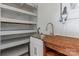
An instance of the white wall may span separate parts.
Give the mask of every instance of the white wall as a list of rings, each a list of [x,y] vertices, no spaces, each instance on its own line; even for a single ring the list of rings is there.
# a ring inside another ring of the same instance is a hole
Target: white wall
[[[38,8],[38,27],[41,27],[41,32],[45,34],[46,32],[46,27],[47,23],[51,22],[51,16],[53,16],[53,13],[51,13],[52,9],[53,9],[52,4],[37,4],[39,5]]]
[[[59,22],[60,16],[60,4],[56,3],[52,3],[48,4],[46,3],[42,3],[44,4],[38,4],[39,8],[38,6],[38,27],[41,27],[41,32],[46,33],[45,29],[46,25],[48,22],[52,22],[54,25],[54,31],[55,35],[62,35],[69,36],[73,37],[71,36],[78,37],[79,39],[79,27],[78,29],[79,23],[79,19],[74,19],[76,20],[73,19],[69,20],[68,18],[68,21],[64,24],[63,24]],[[79,14],[78,13],[74,16],[77,16],[77,18]],[[70,14],[69,18],[70,17],[73,15],[71,14]],[[66,5],[69,7],[69,4]],[[71,12],[69,10],[69,13],[71,13]],[[78,11],[77,10],[77,12],[78,12]],[[74,13],[73,12],[73,14],[74,14]]]

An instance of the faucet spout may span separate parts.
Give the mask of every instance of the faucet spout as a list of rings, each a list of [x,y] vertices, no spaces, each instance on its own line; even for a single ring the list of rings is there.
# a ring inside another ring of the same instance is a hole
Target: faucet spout
[[[52,23],[48,23],[46,26],[46,32],[48,29],[48,25],[51,25],[52,29],[52,33],[50,33],[50,35],[54,35],[54,27]]]

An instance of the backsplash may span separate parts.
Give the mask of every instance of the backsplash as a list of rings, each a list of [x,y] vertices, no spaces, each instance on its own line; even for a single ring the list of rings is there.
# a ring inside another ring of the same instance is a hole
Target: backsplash
[[[41,32],[46,33],[45,28],[47,24],[47,23],[52,22],[54,26],[54,34],[57,35],[61,35],[73,37],[78,37],[79,39],[79,27],[78,29],[79,23],[79,19],[70,19],[74,13],[72,15],[73,10],[70,12],[70,8],[68,8],[68,13],[71,13],[68,15],[68,21],[64,24],[63,24],[59,22],[60,14],[60,4],[58,3],[54,3],[52,4],[39,4],[38,7],[39,8],[38,11],[39,15],[38,13],[38,27],[42,28],[41,29]],[[79,15],[78,13],[76,14],[75,13],[75,17]],[[69,7],[69,4],[66,3],[68,7]],[[78,9],[77,11],[78,12]],[[50,28],[49,27],[49,29],[50,29]]]

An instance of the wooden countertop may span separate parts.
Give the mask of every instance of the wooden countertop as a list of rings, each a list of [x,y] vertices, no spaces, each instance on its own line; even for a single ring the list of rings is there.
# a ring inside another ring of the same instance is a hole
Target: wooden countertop
[[[79,56],[79,38],[74,38],[62,36],[55,35],[57,36],[46,36],[43,40],[46,45],[52,49],[57,51],[65,55],[72,56]]]

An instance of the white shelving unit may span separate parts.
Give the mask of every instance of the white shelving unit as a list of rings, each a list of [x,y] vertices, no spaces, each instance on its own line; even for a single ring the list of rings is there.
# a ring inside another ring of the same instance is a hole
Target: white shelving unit
[[[8,9],[14,11],[20,12],[26,14],[34,16],[38,16],[34,13],[30,12],[17,8],[6,5],[2,4],[0,4],[0,7],[3,8]]]
[[[28,5],[34,8],[37,8],[38,6],[32,3],[25,3]]]
[[[22,5],[18,5],[18,7],[16,7],[15,7],[13,2],[12,4],[13,6],[3,3],[5,4],[1,3],[0,6],[0,29],[1,27],[0,31],[1,29],[0,34],[1,38],[0,42],[0,46],[1,54],[0,55],[3,56],[16,56],[29,55],[30,52],[28,51],[30,50],[29,47],[29,43],[30,39],[29,41],[30,35],[28,34],[32,34],[36,33],[37,19],[37,12],[36,14],[37,10],[37,6],[34,5],[36,4],[31,3],[33,4],[27,4],[29,3],[23,4],[29,6],[27,7],[23,7],[27,9],[29,9],[27,10],[26,10],[19,8],[19,6],[21,6]],[[31,6],[32,7],[31,10],[30,9],[29,7]],[[23,33],[24,35],[25,36],[22,35]],[[31,11],[27,11],[29,10],[30,10]],[[15,35],[17,36],[14,36]]]
[[[4,49],[16,46],[27,43],[29,43],[29,39],[25,40],[27,39],[23,39],[21,40],[14,40],[16,41],[12,40],[6,41],[3,43],[2,44],[1,46],[0,44],[1,47],[0,48],[1,50]]]
[[[35,30],[17,30],[15,31],[1,31],[0,35],[8,35],[19,34],[28,33],[32,33],[37,31]]]
[[[0,18],[0,22],[4,22],[15,23],[26,24],[36,24],[36,22],[29,21],[21,20],[14,19],[4,18]]]
[[[27,55],[29,54],[25,53],[20,56],[29,56]]]
[[[18,46],[18,47],[6,50],[3,52],[2,53],[3,56],[19,56],[23,54],[28,52],[28,46],[22,45],[24,46]]]

